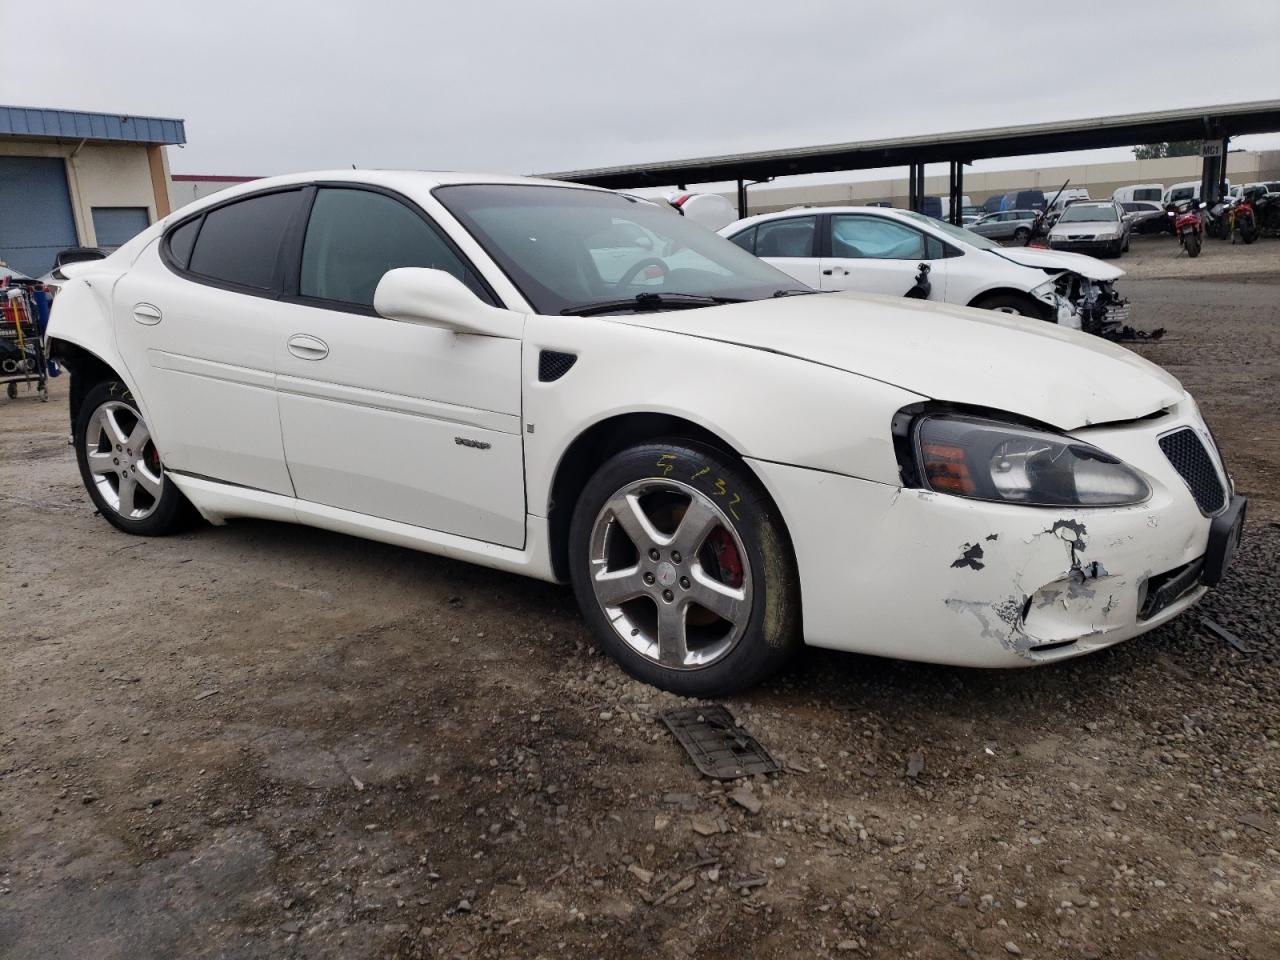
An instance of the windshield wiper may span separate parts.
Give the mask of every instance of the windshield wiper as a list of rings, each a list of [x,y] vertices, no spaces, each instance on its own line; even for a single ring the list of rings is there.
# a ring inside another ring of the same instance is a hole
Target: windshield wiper
[[[563,315],[589,316],[630,310],[635,312],[654,311],[665,309],[692,308],[742,302],[740,298],[705,296],[691,294],[643,292],[632,298],[599,302],[564,308],[559,312]]]
[[[822,291],[809,288],[785,288],[776,290],[770,295],[774,298],[830,292],[832,291]]]

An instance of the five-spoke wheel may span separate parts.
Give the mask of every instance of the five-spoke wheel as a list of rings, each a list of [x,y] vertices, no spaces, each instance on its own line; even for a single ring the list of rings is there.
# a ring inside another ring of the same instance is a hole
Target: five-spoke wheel
[[[575,508],[570,531],[570,574],[580,605],[599,642],[633,675],[657,686],[690,696],[715,696],[748,686],[777,668],[798,639],[798,591],[794,564],[775,508],[740,461],[711,448],[683,441],[645,444],[622,451],[603,464],[586,485]]]
[[[138,405],[126,387],[115,380],[92,386],[83,398],[74,424],[73,437],[83,481],[99,512],[118,529],[141,535],[160,535],[178,528],[190,512],[189,504],[164,472],[160,454]]]

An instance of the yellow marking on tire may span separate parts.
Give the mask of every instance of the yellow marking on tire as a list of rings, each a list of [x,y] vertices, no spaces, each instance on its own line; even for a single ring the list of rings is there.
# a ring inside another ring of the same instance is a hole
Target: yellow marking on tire
[[[710,472],[710,467],[705,466],[700,470],[692,475],[691,479],[696,479]]]
[[[669,475],[672,471],[674,467],[673,463],[669,462],[677,459],[676,455],[672,454],[662,454],[659,458],[656,464],[656,468],[663,470],[663,476]]]
[[[715,494],[718,496],[723,496],[727,495],[727,490],[725,485],[725,481],[721,478],[717,478],[715,485]]]
[[[732,509],[734,505],[741,501],[741,498],[739,494],[735,493],[732,500],[725,507],[736,522],[739,518],[735,511]]]

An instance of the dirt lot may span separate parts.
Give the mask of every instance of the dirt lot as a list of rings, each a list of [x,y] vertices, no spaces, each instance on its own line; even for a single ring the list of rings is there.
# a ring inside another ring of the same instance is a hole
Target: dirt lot
[[[1167,241],[1141,240],[1124,261],[1138,326],[1169,328],[1166,341],[1139,347],[1194,389],[1254,510],[1242,555],[1224,587],[1178,622],[1113,650],[1052,668],[996,674],[807,651],[786,676],[729,704],[789,769],[749,786],[762,807],[752,814],[699,774],[653,717],[676,700],[630,681],[592,648],[567,590],[324,532],[247,521],[153,542],[127,538],[93,515],[66,442],[64,379],[50,403],[0,401],[0,603],[0,958],[504,957],[1280,957],[1280,595],[1275,568],[1280,549],[1280,241],[1234,249],[1212,242],[1192,265]],[[1243,655],[1205,630],[1206,615],[1229,628],[1254,652]],[[925,761],[917,777],[904,776],[911,753]]]

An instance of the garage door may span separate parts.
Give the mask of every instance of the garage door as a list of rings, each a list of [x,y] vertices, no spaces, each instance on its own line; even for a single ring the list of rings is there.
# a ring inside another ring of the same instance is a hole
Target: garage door
[[[31,157],[0,157],[0,258],[15,270],[34,277],[47,272],[53,265],[54,255],[60,250],[78,245],[63,159],[57,158]]]
[[[92,207],[92,213],[97,245],[105,249],[112,250],[122,245],[149,226],[148,208],[142,207]]]

